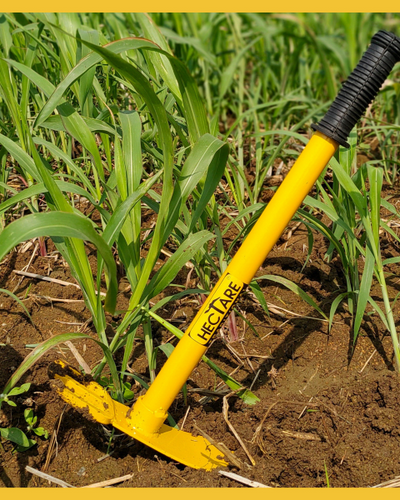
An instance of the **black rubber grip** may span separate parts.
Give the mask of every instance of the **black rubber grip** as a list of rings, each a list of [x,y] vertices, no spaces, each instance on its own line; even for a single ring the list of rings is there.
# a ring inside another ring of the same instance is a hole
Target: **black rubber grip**
[[[392,33],[381,30],[374,35],[367,50],[356,67],[342,87],[327,113],[318,124],[313,124],[312,128],[323,133],[343,146],[348,148],[347,139],[352,129],[376,96],[383,83],[390,73],[396,62],[400,61],[400,38]]]

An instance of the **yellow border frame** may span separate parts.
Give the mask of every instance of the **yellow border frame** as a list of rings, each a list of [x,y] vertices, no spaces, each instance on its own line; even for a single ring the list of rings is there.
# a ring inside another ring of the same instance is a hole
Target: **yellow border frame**
[[[211,0],[204,0],[197,5],[183,0],[173,0],[169,2],[154,0],[146,5],[146,12],[355,12],[400,12],[400,2],[396,0],[386,0],[386,2],[354,0],[350,2],[342,0],[336,0],[328,2],[322,2],[315,0],[307,0],[301,3],[293,0],[287,0],[281,3],[273,0],[252,0],[250,3],[236,0],[220,0],[216,2]],[[53,12],[56,4],[58,12],[143,12],[144,3],[130,0],[120,0],[117,5],[106,0],[71,0],[67,2],[56,3],[52,0],[39,0],[32,2],[21,0],[11,12]]]

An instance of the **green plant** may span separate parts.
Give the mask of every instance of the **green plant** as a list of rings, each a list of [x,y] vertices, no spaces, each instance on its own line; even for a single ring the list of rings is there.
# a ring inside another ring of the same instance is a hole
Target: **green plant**
[[[36,444],[36,441],[29,439],[23,431],[15,427],[0,428],[0,436],[4,439],[12,442],[17,445],[17,451],[24,451],[30,448]],[[3,402],[4,402],[11,406],[15,407],[18,405],[13,401],[8,398],[22,394],[28,391],[30,387],[30,383],[26,383],[18,387],[14,387],[6,394],[0,394],[0,409]]]
[[[9,380],[4,391],[8,392],[32,364],[49,349],[62,342],[82,338],[94,340],[104,351],[104,359],[93,371],[98,379],[107,365],[115,397],[124,402],[128,393],[124,379],[138,327],[144,325],[150,375],[154,379],[157,349],[153,350],[151,326],[144,318],[149,303],[169,285],[186,262],[192,259],[196,269],[217,268],[209,254],[214,233],[208,227],[218,219],[213,194],[223,173],[228,155],[228,145],[210,133],[209,123],[196,85],[183,63],[147,39],[129,38],[101,47],[92,32],[75,31],[77,18],[70,16],[73,27],[65,22],[68,16],[39,15],[41,29],[51,34],[58,45],[61,57],[42,48],[47,43],[35,38],[30,61],[4,58],[10,68],[7,73],[18,72],[34,95],[42,98],[32,103],[36,113],[34,119],[26,121],[22,132],[12,139],[0,133],[0,143],[16,162],[15,167],[29,181],[29,187],[0,203],[0,212],[4,214],[18,203],[24,203],[32,213],[5,226],[0,236],[0,260],[19,242],[35,237],[51,237],[80,285],[87,308],[91,313],[98,340],[83,334],[64,333],[38,345]],[[106,310],[114,314],[118,294],[114,248],[124,269],[132,291],[128,309],[124,311],[110,340],[106,334]],[[130,92],[128,103],[135,111],[125,110],[121,92],[107,97],[99,83],[106,75],[108,83],[117,81]],[[65,76],[55,86],[48,77],[53,73],[48,66],[45,77],[35,61],[50,54]],[[98,224],[75,207],[75,195],[87,200],[100,217]],[[94,282],[83,241],[90,241],[97,249],[97,271]],[[147,206],[155,223],[144,235],[142,202]],[[41,212],[29,201],[40,195],[44,195],[48,211]],[[166,244],[171,256],[155,273],[152,272]],[[82,155],[77,164],[71,156],[73,143],[82,145]],[[21,110],[17,94],[10,94],[7,105]],[[117,366],[113,358],[118,350],[123,350],[121,365]],[[30,40],[33,33],[21,27],[22,36]],[[202,272],[203,282],[209,285],[209,274]],[[69,101],[64,98],[70,90],[74,97]],[[96,142],[97,132],[101,138],[101,149]],[[162,304],[174,299],[173,295],[162,300]],[[0,83],[5,90],[8,80]],[[87,105],[92,88],[91,105]],[[12,122],[18,118],[11,113]],[[181,296],[191,293],[188,289]],[[103,287],[105,298],[100,292]]]
[[[36,426],[37,422],[37,416],[35,416],[33,410],[31,409],[25,409],[24,412],[24,417],[27,424],[27,430],[28,432],[32,432],[38,436],[40,437],[44,437],[44,439],[48,439],[48,431],[46,430],[42,427],[38,427]]]
[[[19,387],[14,387],[6,394],[0,394],[0,409],[1,407],[3,402],[4,402],[11,406],[15,407],[17,406],[15,402],[9,399],[11,397],[16,396],[22,394],[26,392],[30,389],[30,383],[26,383],[24,384],[23,384]]]
[[[8,295],[20,305],[28,317],[31,322],[32,322],[32,319],[30,314],[26,307],[23,303],[21,299],[16,296],[15,294],[8,290],[0,288],[0,293],[4,293]],[[25,299],[29,292],[30,287],[28,287],[27,291],[24,298]]]
[[[327,466],[325,460],[324,461],[324,466],[326,482],[326,487],[329,488],[330,488],[330,484],[328,471]]]
[[[383,169],[366,163],[360,168],[356,169],[356,131],[353,131],[350,138],[351,147],[349,151],[339,150],[339,161],[334,157],[330,163],[333,174],[332,187],[324,177],[318,184],[318,198],[306,197],[305,204],[325,214],[332,223],[331,229],[314,215],[304,210],[298,212],[304,222],[311,228],[318,230],[327,237],[330,244],[326,256],[331,261],[335,250],[340,259],[346,283],[347,290],[338,294],[331,306],[329,323],[331,327],[335,312],[342,301],[347,300],[349,311],[353,317],[353,341],[355,345],[368,302],[378,315],[391,335],[393,345],[396,370],[400,372],[400,361],[399,338],[397,333],[387,287],[384,266],[391,263],[400,262],[398,257],[382,260],[379,233],[381,229],[388,232],[398,241],[398,235],[379,217],[382,205],[393,214],[398,214],[393,206],[381,198],[383,178]],[[384,307],[382,311],[370,293],[374,275],[380,286]],[[362,271],[360,267],[360,259],[365,260]]]
[[[10,427],[8,428],[0,428],[0,436],[6,440],[10,441],[16,445],[16,451],[22,452],[27,450],[37,444],[33,439],[28,438],[24,432],[18,428],[14,427]]]

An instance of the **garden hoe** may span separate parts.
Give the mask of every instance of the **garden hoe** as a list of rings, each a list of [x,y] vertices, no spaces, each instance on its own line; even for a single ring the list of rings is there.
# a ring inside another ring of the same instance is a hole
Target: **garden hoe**
[[[243,290],[248,285],[323,170],[339,146],[349,147],[347,140],[349,133],[375,97],[383,83],[400,57],[400,38],[391,33],[380,31],[373,36],[370,45],[357,66],[343,86],[327,113],[319,123],[312,126],[315,132],[305,148],[212,291],[145,395],[140,397],[131,409],[111,398],[104,388],[61,361],[51,364],[50,376],[61,381],[56,384],[63,399],[71,405],[85,410],[97,421],[103,424],[111,424],[118,429],[163,454],[186,465],[207,470],[226,465],[221,452],[202,437],[197,437],[164,424],[170,406],[195,367],[207,349],[214,334],[227,316]]]

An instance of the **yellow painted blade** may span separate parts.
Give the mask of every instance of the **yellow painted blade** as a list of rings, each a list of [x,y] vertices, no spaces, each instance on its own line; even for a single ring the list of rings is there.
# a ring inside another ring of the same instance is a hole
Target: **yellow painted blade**
[[[61,380],[64,385],[57,385],[56,390],[67,403],[74,407],[89,411],[90,416],[95,420],[105,425],[113,423],[114,417],[114,402],[107,392],[89,376],[85,376],[63,361],[59,360],[50,364],[48,371],[50,377],[56,380]]]
[[[120,426],[119,429],[134,437],[148,446],[173,459],[181,463],[196,469],[204,469],[209,471],[217,467],[225,467],[229,464],[223,460],[223,454],[214,446],[210,444],[208,440],[201,436],[194,436],[187,432],[182,431],[163,424],[158,432],[148,436],[135,434],[131,431],[129,432]]]
[[[196,437],[188,433],[163,424],[157,433],[146,434],[137,429],[129,417],[131,410],[126,406],[112,399],[103,387],[93,381],[91,377],[83,376],[76,370],[63,361],[58,361],[49,365],[49,374],[51,378],[61,381],[64,385],[57,385],[56,389],[63,399],[72,406],[88,412],[93,419],[103,424],[110,424],[146,445],[167,456],[181,463],[197,469],[211,470],[217,467],[223,467],[229,465],[223,459],[223,454],[205,438],[201,436]]]

